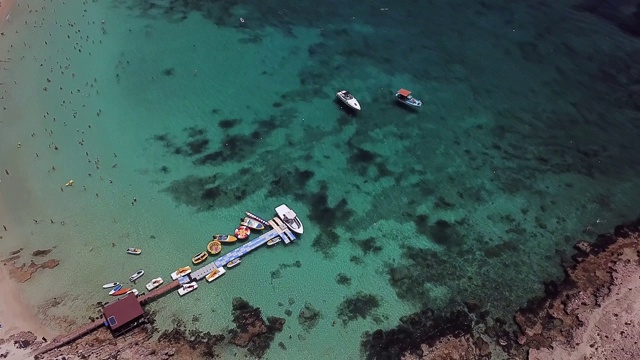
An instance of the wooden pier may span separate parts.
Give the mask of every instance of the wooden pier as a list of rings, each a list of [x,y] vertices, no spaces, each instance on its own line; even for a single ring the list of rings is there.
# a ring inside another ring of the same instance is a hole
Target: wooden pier
[[[93,322],[86,325],[68,334],[61,337],[57,337],[49,343],[37,349],[31,353],[31,356],[35,356],[52,350],[65,345],[93,331],[98,328],[105,326],[105,321],[102,316]]]
[[[148,302],[169,292],[178,288],[180,285],[179,280],[175,280],[163,286],[161,286],[142,296],[138,298],[139,304],[144,305],[148,303]]]
[[[151,301],[160,297],[180,287],[182,283],[201,280],[215,269],[224,266],[231,261],[241,257],[253,250],[263,245],[270,240],[279,237],[287,244],[297,239],[294,235],[284,223],[277,217],[267,222],[273,229],[235,249],[203,267],[185,276],[159,287],[144,295],[137,298],[140,305],[146,305]],[[66,335],[57,337],[49,343],[33,351],[30,356],[36,356],[65,345],[79,338],[96,329],[108,326],[102,315],[100,318]]]

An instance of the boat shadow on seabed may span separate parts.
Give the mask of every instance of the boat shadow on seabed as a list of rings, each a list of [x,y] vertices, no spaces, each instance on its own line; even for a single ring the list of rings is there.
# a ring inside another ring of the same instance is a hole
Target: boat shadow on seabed
[[[334,98],[334,103],[337,104],[340,109],[344,112],[351,117],[354,117],[360,112],[350,107],[343,103],[338,97]]]

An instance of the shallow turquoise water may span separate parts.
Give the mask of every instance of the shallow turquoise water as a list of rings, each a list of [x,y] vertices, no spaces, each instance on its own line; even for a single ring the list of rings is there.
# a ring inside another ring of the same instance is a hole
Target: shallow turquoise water
[[[246,209],[268,218],[283,201],[297,211],[305,225],[305,235],[294,245],[257,250],[224,277],[183,298],[170,295],[149,306],[159,312],[159,326],[169,328],[176,317],[203,331],[224,332],[231,327],[231,299],[239,295],[268,315],[283,316],[288,321],[266,356],[273,358],[358,358],[362,332],[393,327],[402,316],[426,306],[444,312],[470,300],[504,318],[542,290],[542,281],[557,278],[571,244],[635,215],[638,101],[629,88],[640,79],[632,67],[639,43],[596,19],[563,5],[523,5],[504,3],[428,2],[414,7],[376,3],[356,4],[346,12],[335,1],[311,5],[284,2],[253,4],[183,2],[193,9],[141,1],[98,2],[82,4],[34,4],[14,10],[9,61],[3,74],[5,95],[0,147],[3,167],[12,171],[2,178],[2,195],[13,210],[23,241],[2,243],[2,250],[55,248],[51,255],[62,262],[56,270],[40,273],[25,286],[37,304],[52,296],[65,299],[60,308],[41,312],[44,318],[85,321],[95,302],[108,300],[99,285],[125,279],[141,267],[151,277],[168,275],[204,248],[213,233],[232,232]],[[333,100],[336,90],[346,88],[360,100],[364,111],[352,117]],[[394,103],[393,92],[403,86],[426,104],[417,112]],[[306,331],[296,317],[306,302],[322,311],[317,327]],[[122,255],[130,245],[144,248],[140,258]],[[362,301],[345,313],[342,309],[354,296]],[[74,178],[74,187],[62,186]],[[274,345],[282,340],[287,350]]]

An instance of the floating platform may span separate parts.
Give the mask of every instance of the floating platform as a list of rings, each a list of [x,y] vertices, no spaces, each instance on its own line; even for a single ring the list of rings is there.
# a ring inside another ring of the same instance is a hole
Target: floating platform
[[[276,225],[273,229],[265,233],[243,245],[235,249],[203,267],[193,272],[188,276],[194,281],[198,281],[204,278],[215,269],[226,266],[226,264],[235,259],[240,258],[255,249],[265,244],[270,240],[277,237],[281,237],[284,241],[286,243],[296,239],[295,237],[288,229],[284,230],[272,220],[266,223],[272,227],[271,223]]]

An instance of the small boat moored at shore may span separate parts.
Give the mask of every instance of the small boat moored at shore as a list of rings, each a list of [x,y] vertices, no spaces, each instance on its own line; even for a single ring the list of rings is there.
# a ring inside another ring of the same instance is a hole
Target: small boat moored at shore
[[[278,235],[278,237],[268,240],[266,244],[268,245],[266,246],[272,246],[280,242],[282,240]]]
[[[122,286],[121,284],[117,284],[111,291],[110,289],[109,295],[114,295],[117,291],[121,290]]]
[[[241,258],[237,258],[233,260],[232,260],[225,265],[229,268],[231,268],[241,263]]]
[[[239,240],[243,240],[247,239],[250,235],[251,232],[249,227],[242,225],[235,229],[234,234]]]
[[[413,107],[418,108],[422,106],[422,101],[414,98],[411,94],[411,91],[402,88],[397,91],[396,95],[395,95],[398,101],[409,106]]]
[[[218,234],[213,236],[213,240],[218,241],[221,243],[232,243],[238,240],[237,239],[235,236],[223,234]]]
[[[212,240],[214,241],[209,242],[207,246],[207,248],[208,252],[212,255],[216,255],[220,253],[222,249],[222,246],[220,242],[216,240]]]
[[[135,289],[131,289],[124,294],[124,295],[133,294],[136,296],[138,296],[139,293],[137,289],[133,288]]]
[[[182,267],[180,268],[176,271],[171,274],[171,278],[174,280],[178,280],[181,277],[187,275],[192,271],[190,266],[185,266],[187,267]]]
[[[159,277],[152,280],[148,283],[145,286],[148,291],[150,291],[156,288],[162,284],[163,283],[163,279],[160,277]]]
[[[121,284],[117,282],[111,282],[113,283],[108,283],[103,285],[102,287],[105,289],[116,287],[117,286]]]
[[[140,269],[142,270],[139,270],[128,279],[132,282],[134,282],[135,281],[144,275],[144,270]]]
[[[207,282],[211,282],[216,279],[223,275],[226,271],[223,267],[220,267],[215,269],[205,277],[207,281]]]
[[[142,254],[141,253],[141,249],[137,248],[128,248],[126,252],[129,254],[136,255]]]
[[[240,223],[241,225],[249,227],[250,229],[259,230],[264,230],[266,226],[262,223],[249,217],[245,217]]]
[[[131,288],[122,288],[117,291],[116,290],[113,294],[109,294],[113,296],[118,296],[123,295],[133,289]]]
[[[339,91],[336,95],[342,102],[350,108],[354,110],[360,111],[361,107],[359,103],[351,93],[345,90],[341,90],[343,91]]]
[[[178,289],[178,294],[181,296],[183,296],[192,291],[196,289],[197,289],[198,286],[196,282],[192,282],[187,284],[181,285],[183,286]]]
[[[296,213],[292,210],[287,206],[287,205],[283,204],[275,208],[276,212],[280,218],[286,225],[289,229],[296,233],[301,234],[303,233],[303,226]]]

